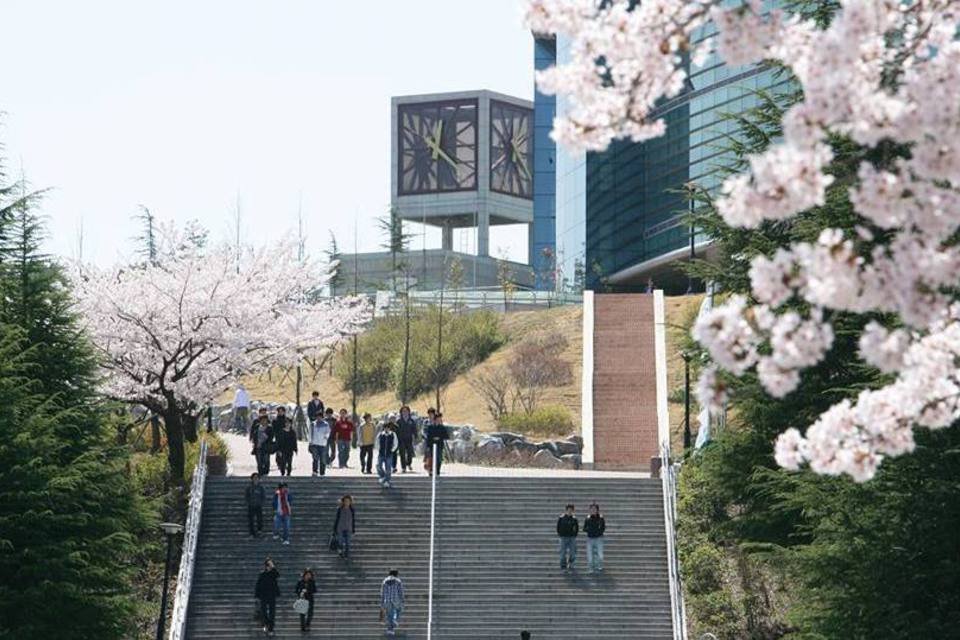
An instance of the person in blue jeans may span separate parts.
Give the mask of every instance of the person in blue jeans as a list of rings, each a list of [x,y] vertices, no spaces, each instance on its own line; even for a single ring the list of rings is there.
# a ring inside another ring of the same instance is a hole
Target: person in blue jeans
[[[356,532],[356,526],[355,511],[351,495],[344,495],[340,500],[333,526],[333,533],[336,535],[339,542],[339,554],[341,558],[349,559],[352,539]]]
[[[284,545],[290,545],[290,530],[292,511],[292,497],[285,482],[280,482],[274,495],[273,502],[275,513],[273,539],[281,538]]]
[[[378,456],[377,469],[380,484],[386,488],[390,488],[393,469],[396,462],[396,457],[399,447],[399,443],[397,435],[395,431],[395,415],[391,413],[389,421],[384,424],[380,432],[377,437]]]
[[[600,512],[598,503],[592,503],[589,509],[590,513],[584,522],[583,530],[587,535],[587,556],[591,573],[603,572],[605,520]]]
[[[385,623],[387,636],[394,636],[399,625],[399,620],[404,604],[404,586],[398,575],[398,570],[392,569],[382,583],[380,597],[381,614],[380,612],[381,621]]]
[[[579,530],[579,524],[577,519],[574,514],[576,507],[572,504],[567,504],[564,513],[558,520],[556,529],[559,541],[560,567],[562,571],[569,571],[573,569],[577,554],[576,543]]]

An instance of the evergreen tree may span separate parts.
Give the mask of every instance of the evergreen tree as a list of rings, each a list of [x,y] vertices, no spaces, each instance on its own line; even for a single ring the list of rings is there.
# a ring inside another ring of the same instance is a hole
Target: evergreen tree
[[[828,478],[807,471],[792,473],[779,468],[772,457],[775,436],[791,426],[802,430],[833,404],[881,381],[881,374],[859,359],[857,342],[867,319],[840,313],[832,319],[837,338],[823,362],[805,372],[800,387],[780,401],[765,394],[753,374],[733,382],[732,427],[685,468],[688,489],[697,493],[684,496],[687,523],[699,521],[716,548],[751,558],[785,580],[781,595],[787,604],[786,614],[777,614],[767,602],[764,614],[779,620],[763,619],[752,599],[766,599],[767,594],[750,593],[740,584],[743,624],[739,631],[719,635],[724,638],[784,637],[797,638],[952,638],[960,624],[960,548],[956,545],[960,522],[960,436],[956,427],[935,432],[917,429],[918,450],[909,456],[887,460],[874,480],[860,485],[846,477]],[[824,225],[850,230],[863,223],[854,212],[845,192],[866,152],[845,139],[834,139],[833,184],[825,204],[788,221],[766,223],[759,231],[728,228],[713,209],[709,193],[697,192],[696,226],[715,238],[717,260],[693,265],[695,276],[718,283],[723,291],[750,294],[748,271],[751,258],[798,240],[812,240]],[[778,136],[782,111],[799,96],[787,93],[778,95],[760,94],[760,106],[739,117],[739,133],[730,140],[730,150],[738,160],[728,170],[739,170],[748,155],[764,148]],[[691,599],[693,617],[716,615],[709,598],[694,592]],[[888,147],[870,157],[880,167],[892,161],[904,150]],[[697,582],[700,568],[692,564],[699,551],[687,548],[687,570]],[[714,630],[708,622],[700,631]]]
[[[0,637],[25,640],[43,637],[117,639],[130,637],[134,615],[140,606],[130,585],[136,568],[131,561],[141,551],[139,539],[151,522],[144,505],[136,493],[127,468],[127,451],[115,445],[104,425],[104,412],[93,393],[94,359],[70,309],[69,287],[59,267],[41,253],[42,225],[30,209],[31,199],[20,197],[0,226],[4,259],[0,273],[0,411],[0,577]]]

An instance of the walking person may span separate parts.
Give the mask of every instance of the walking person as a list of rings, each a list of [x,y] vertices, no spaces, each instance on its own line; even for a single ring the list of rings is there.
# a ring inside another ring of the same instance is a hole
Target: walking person
[[[589,508],[589,516],[585,519],[583,528],[587,536],[587,553],[588,563],[591,573],[603,572],[604,544],[605,520],[601,513],[597,503],[592,503]]]
[[[266,500],[266,494],[265,489],[260,483],[260,478],[258,473],[252,473],[250,477],[250,483],[245,489],[245,501],[247,508],[247,516],[249,532],[251,537],[256,538],[262,532],[263,526],[263,506]]]
[[[276,600],[280,593],[278,581],[279,573],[269,556],[264,562],[263,569],[258,577],[255,588],[255,596],[260,602],[262,620],[264,624],[263,631],[273,637],[274,631],[276,608]]]
[[[314,599],[316,591],[316,584],[313,572],[310,568],[305,568],[295,588],[295,593],[298,599],[303,599],[307,601],[309,606],[307,613],[300,613],[300,620],[301,632],[309,632],[314,612]]]
[[[397,451],[399,447],[397,435],[395,431],[395,415],[391,414],[390,419],[383,427],[377,437],[378,458],[377,467],[377,471],[381,485],[386,488],[390,488],[392,474],[395,470],[396,458]]]
[[[290,476],[292,472],[293,457],[298,451],[298,440],[297,433],[294,431],[292,421],[286,420],[282,429],[278,432],[277,439],[277,461],[281,476]]]
[[[363,421],[358,428],[357,438],[360,446],[360,465],[362,474],[372,474],[373,460],[373,454],[376,441],[377,431],[377,426],[372,420],[372,415],[369,413],[363,413]]]
[[[563,515],[558,518],[556,530],[559,540],[560,568],[565,572],[573,570],[577,554],[576,543],[579,530],[579,523],[575,515],[575,506],[572,504],[567,504]]]
[[[311,423],[308,450],[312,457],[312,473],[313,477],[325,475],[327,459],[328,442],[330,438],[330,426],[326,420],[321,415]]]
[[[380,596],[380,620],[385,623],[385,632],[387,636],[394,636],[398,627],[404,604],[404,588],[397,569],[390,569],[388,576],[382,581]]]
[[[274,520],[273,539],[281,539],[284,545],[290,545],[290,534],[292,511],[292,496],[286,483],[280,482],[273,498],[273,504],[275,513]]]
[[[399,448],[398,455],[401,465],[402,473],[407,473],[412,470],[412,464],[414,456],[414,449],[416,444],[418,432],[417,425],[411,415],[411,411],[409,406],[403,405],[400,410],[400,416],[397,423],[397,432]]]
[[[269,418],[266,407],[261,406],[258,410],[258,415],[254,418],[250,428],[250,432],[249,436],[251,441],[255,443],[256,439],[256,435],[257,429],[260,423],[263,418],[267,418],[269,423]]]
[[[270,456],[273,451],[275,441],[272,427],[266,414],[262,413],[259,417],[259,421],[252,433],[252,437],[254,444],[252,452],[257,462],[258,474],[262,477],[269,475],[270,469]]]
[[[307,405],[307,413],[308,419],[311,424],[315,421],[324,417],[325,409],[323,402],[320,399],[318,391],[314,390],[310,401]]]
[[[385,425],[391,429],[394,434],[397,434],[398,430],[398,424],[397,426],[398,416],[394,413],[390,413],[387,418]],[[397,472],[398,456],[395,452],[392,461],[392,473],[394,474]]]
[[[338,467],[342,469],[348,467],[351,446],[354,429],[354,423],[348,416],[346,408],[342,408],[339,413],[339,417],[335,424],[334,431],[337,447]]]
[[[439,477],[443,460],[444,444],[449,436],[446,428],[443,424],[443,414],[436,411],[433,423],[427,427],[426,438],[425,456],[430,459],[431,469],[431,475],[435,473]],[[435,460],[433,452],[435,448],[436,453]]]
[[[333,532],[337,538],[339,546],[339,554],[341,558],[349,559],[351,548],[352,537],[356,534],[356,523],[355,510],[351,495],[344,495],[340,500],[336,514],[333,527]]]
[[[281,472],[283,476],[283,455],[279,446],[281,435],[290,421],[286,415],[286,407],[282,405],[276,406],[276,414],[272,422],[273,434],[275,442],[274,444],[276,463]]]
[[[330,431],[330,435],[328,441],[327,464],[331,466],[336,459],[336,449],[335,426],[337,421],[337,417],[334,412],[333,409],[329,407],[325,409],[324,416],[324,421],[328,424]]]
[[[234,428],[237,432],[242,434],[247,432],[249,422],[250,402],[250,396],[242,383],[237,385],[232,407]]]

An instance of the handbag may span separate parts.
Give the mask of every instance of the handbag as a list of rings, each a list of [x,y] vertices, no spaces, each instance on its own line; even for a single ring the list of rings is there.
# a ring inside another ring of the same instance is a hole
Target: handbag
[[[296,599],[293,605],[293,608],[295,612],[301,615],[307,615],[309,611],[309,601],[303,597]]]
[[[338,551],[340,546],[339,539],[335,533],[330,535],[330,539],[328,545],[330,551]]]

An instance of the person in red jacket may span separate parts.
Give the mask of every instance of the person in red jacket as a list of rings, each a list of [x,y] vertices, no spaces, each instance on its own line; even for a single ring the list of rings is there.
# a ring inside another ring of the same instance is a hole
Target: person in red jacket
[[[349,417],[346,409],[342,408],[339,413],[339,417],[334,426],[334,436],[336,441],[338,461],[338,468],[347,468],[354,429],[354,423]]]

